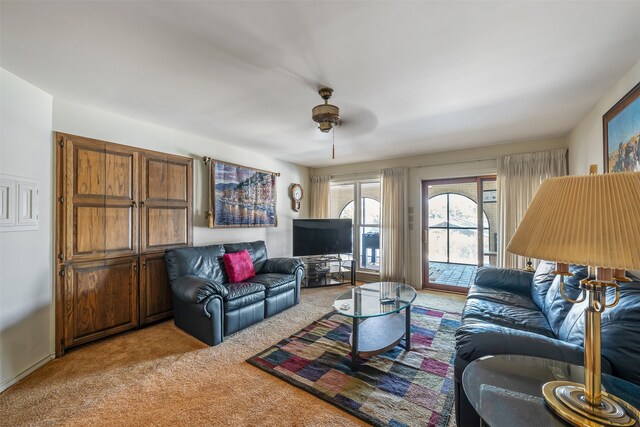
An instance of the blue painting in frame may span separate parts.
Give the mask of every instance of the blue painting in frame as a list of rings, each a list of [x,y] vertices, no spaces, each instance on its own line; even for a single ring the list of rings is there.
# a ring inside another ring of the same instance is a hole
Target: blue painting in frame
[[[210,163],[211,195],[213,214],[213,228],[270,227],[277,227],[276,202],[276,178],[280,173],[264,171],[231,163],[224,162],[211,159]]]
[[[604,160],[605,172],[640,172],[640,83],[639,83],[603,116],[604,150]]]

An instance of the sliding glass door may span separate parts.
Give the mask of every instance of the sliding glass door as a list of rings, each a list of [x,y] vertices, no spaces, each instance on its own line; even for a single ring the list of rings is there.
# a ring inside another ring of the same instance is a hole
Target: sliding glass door
[[[496,259],[497,232],[496,189],[495,177],[475,177],[467,178],[443,180],[423,181],[423,283],[426,287],[465,292],[474,281],[477,268],[484,265],[495,265]]]

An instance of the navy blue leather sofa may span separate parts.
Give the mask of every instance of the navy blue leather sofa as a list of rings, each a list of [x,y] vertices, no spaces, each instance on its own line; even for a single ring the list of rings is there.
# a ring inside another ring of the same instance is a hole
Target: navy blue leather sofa
[[[462,319],[462,325],[456,333],[455,385],[456,420],[458,427],[479,426],[479,417],[465,395],[461,382],[464,369],[473,360],[487,355],[510,354],[528,355],[563,361],[579,365],[584,365],[583,345],[584,341],[584,304],[573,304],[563,299],[559,292],[560,277],[553,274],[555,263],[542,262],[534,274],[518,270],[496,269],[481,269],[477,274],[475,284],[470,288]],[[634,277],[634,282],[621,285],[619,305],[604,312],[602,318],[602,371],[640,385],[640,281]],[[565,278],[564,294],[575,299],[579,294],[579,281],[587,277],[587,267],[570,266],[570,271],[574,276]],[[613,301],[613,292],[608,293],[608,301]]]
[[[166,264],[173,297],[174,319],[176,326],[209,345],[216,345],[223,341],[223,337],[238,331],[299,303],[300,299],[300,286],[304,269],[302,261],[296,258],[268,258],[265,243],[261,241],[182,248],[167,251],[165,255]],[[238,252],[246,249],[249,253],[257,275],[240,283],[229,283],[223,260],[223,254]]]

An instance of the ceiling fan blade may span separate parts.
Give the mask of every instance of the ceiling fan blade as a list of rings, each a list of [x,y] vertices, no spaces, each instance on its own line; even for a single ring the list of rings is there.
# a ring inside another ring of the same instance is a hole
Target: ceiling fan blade
[[[341,114],[340,125],[337,130],[337,133],[353,137],[364,135],[372,131],[377,127],[378,121],[377,117],[373,111],[361,106],[353,104],[344,104],[341,108]]]

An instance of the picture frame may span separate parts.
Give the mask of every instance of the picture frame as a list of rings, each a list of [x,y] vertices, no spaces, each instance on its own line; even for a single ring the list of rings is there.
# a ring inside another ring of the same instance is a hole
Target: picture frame
[[[497,190],[493,189],[489,190],[483,190],[483,203],[496,203],[497,201]]]
[[[209,228],[277,227],[277,192],[276,177],[280,175],[279,173],[257,169],[232,163],[206,158],[208,163],[210,178],[209,201]]]
[[[604,172],[640,172],[640,81],[631,90],[603,115],[604,166]]]

